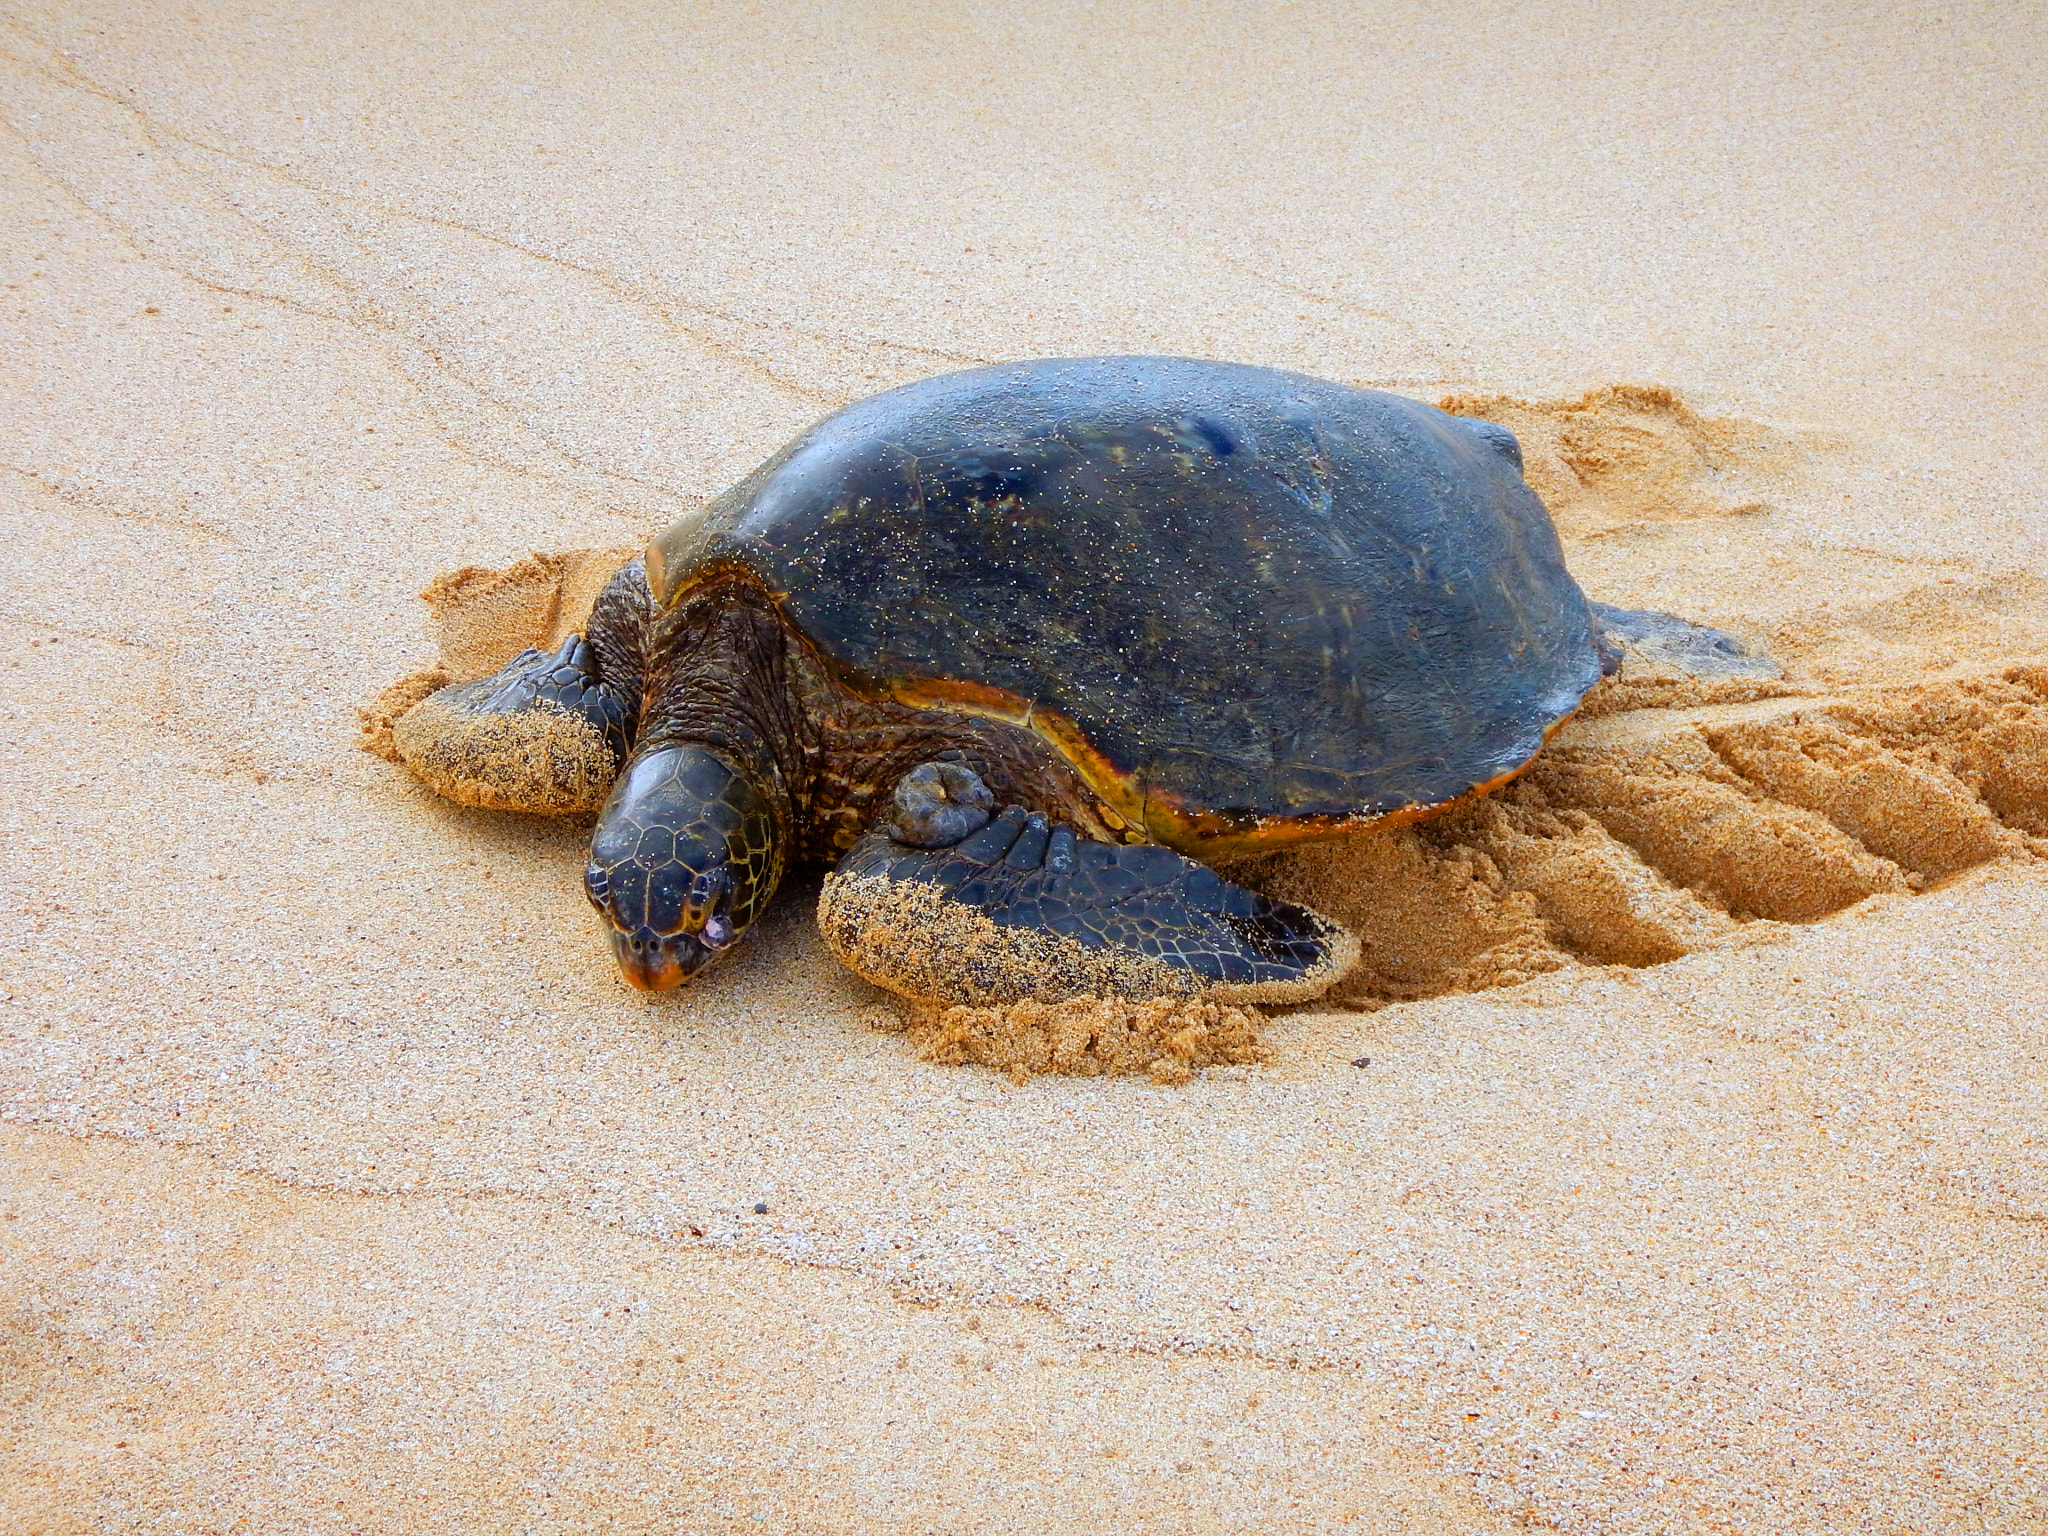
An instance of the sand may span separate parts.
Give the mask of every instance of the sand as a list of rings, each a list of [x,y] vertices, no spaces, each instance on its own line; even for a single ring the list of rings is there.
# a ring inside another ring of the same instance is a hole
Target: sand
[[[2048,764],[2041,18],[2021,8],[1807,9],[1766,18],[1547,3],[1519,11],[1172,8],[994,10],[388,6],[20,6],[0,31],[5,559],[0,1145],[0,1528],[11,1530],[2026,1531],[2048,1527],[2048,1152]],[[580,827],[449,805],[358,744],[358,706],[436,657],[428,583],[549,552],[620,549],[697,506],[822,412],[876,388],[989,358],[1166,351],[1283,365],[1482,411],[1515,426],[1590,593],[1731,628],[1784,663],[1784,686],[1704,696],[1648,673],[1603,700],[1508,794],[1451,820],[1264,870],[1318,889],[1367,946],[1359,984],[1323,1009],[1272,1011],[1248,1060],[1153,1076],[1013,1074],[884,1027],[883,999],[824,953],[800,882],[727,965],[673,998],[624,991],[578,893]]]

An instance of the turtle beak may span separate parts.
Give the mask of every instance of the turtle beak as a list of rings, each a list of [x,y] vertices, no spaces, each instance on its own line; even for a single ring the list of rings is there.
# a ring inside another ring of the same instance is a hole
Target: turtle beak
[[[741,933],[729,910],[734,888],[733,875],[721,860],[708,869],[694,870],[666,847],[661,861],[620,860],[617,868],[594,855],[584,874],[585,891],[605,927],[606,936],[623,979],[639,991],[658,992],[678,988],[735,944]],[[656,829],[665,842],[672,837],[666,830]]]
[[[688,980],[712,958],[715,954],[686,933],[657,937],[643,930],[632,935],[608,925],[608,938],[623,979],[638,990],[654,993],[674,989]]]

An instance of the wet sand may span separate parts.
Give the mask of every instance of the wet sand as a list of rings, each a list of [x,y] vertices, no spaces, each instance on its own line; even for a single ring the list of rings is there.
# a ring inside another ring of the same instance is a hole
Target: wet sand
[[[1760,24],[1557,5],[1519,14],[1141,9],[994,15],[492,6],[444,18],[378,4],[332,9],[27,6],[3,27],[5,562],[5,961],[0,963],[0,1525],[12,1530],[2039,1530],[2048,1520],[2048,1152],[2048,519],[2042,504],[2042,23],[1990,7],[1911,18],[1830,8]],[[1233,357],[1447,401],[1514,425],[1588,592],[1734,629],[1786,664],[1776,697],[1703,699],[1645,684],[1582,722],[1492,811],[1263,871],[1314,886],[1361,927],[1368,968],[1339,1006],[1274,1014],[1257,1063],[1151,1078],[1029,1076],[936,1060],[818,940],[801,881],[725,967],[670,998],[624,992],[577,889],[582,827],[446,805],[358,744],[358,706],[438,653],[422,587],[543,551],[628,548],[849,398],[983,359],[1131,350]]]

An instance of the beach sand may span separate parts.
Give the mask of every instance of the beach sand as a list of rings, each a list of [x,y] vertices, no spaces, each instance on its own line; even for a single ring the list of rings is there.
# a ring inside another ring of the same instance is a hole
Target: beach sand
[[[0,1000],[0,1527],[10,1531],[2037,1531],[2048,1527],[2048,417],[2043,417],[2046,23],[2023,8],[1812,8],[1765,19],[1607,7],[1029,10],[366,4],[21,7],[0,27],[6,668]],[[1783,682],[1705,695],[1644,667],[1622,674],[1509,792],[1445,820],[1255,865],[1358,928],[1366,962],[1324,1007],[1271,1011],[1257,1051],[1179,1082],[965,1066],[824,953],[802,877],[732,959],[678,995],[625,991],[577,888],[585,826],[453,807],[359,744],[359,708],[483,630],[566,624],[603,559],[698,506],[823,412],[874,390],[982,360],[1105,351],[1226,356],[1394,390],[1513,425],[1588,593],[1725,627],[1770,650]]]

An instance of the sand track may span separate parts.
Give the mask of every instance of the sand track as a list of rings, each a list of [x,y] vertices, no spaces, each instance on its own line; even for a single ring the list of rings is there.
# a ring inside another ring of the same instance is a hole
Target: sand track
[[[1995,675],[1833,696],[1602,714],[1569,725],[1523,777],[1498,795],[1425,823],[1259,861],[1240,873],[1269,890],[1329,912],[1361,935],[1365,959],[1332,1000],[1360,1006],[1510,985],[1576,964],[1656,965],[1710,946],[1753,941],[1759,925],[1817,922],[1871,897],[1922,893],[1994,859],[2039,859],[2048,848],[2048,668],[2024,664]]]

